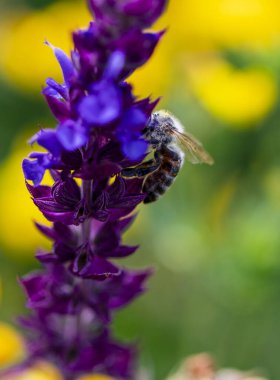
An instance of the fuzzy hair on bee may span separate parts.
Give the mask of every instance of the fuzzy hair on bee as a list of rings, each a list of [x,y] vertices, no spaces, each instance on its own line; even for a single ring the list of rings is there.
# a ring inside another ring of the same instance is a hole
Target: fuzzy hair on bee
[[[213,159],[198,140],[190,134],[185,132],[181,122],[169,112],[161,110],[152,114],[148,124],[143,131],[143,136],[149,143],[154,153],[154,158],[139,165],[133,168],[127,168],[122,170],[121,175],[124,177],[145,177],[143,184],[143,192],[147,195],[143,202],[147,204],[155,201],[168,190],[173,183],[183,165],[185,156],[188,161],[194,164],[205,163],[209,165],[213,164]]]

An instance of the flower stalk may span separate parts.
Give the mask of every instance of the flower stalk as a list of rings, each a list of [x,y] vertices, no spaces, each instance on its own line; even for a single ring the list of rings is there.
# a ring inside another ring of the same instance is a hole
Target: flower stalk
[[[92,193],[92,187],[93,183],[92,180],[84,180],[83,179],[81,188],[82,192],[82,199],[84,199],[84,206],[86,214],[88,209],[89,211],[90,205],[90,201]],[[88,241],[90,236],[90,219],[86,219],[82,224],[82,235],[81,233],[82,240],[82,244],[84,241],[84,243]]]

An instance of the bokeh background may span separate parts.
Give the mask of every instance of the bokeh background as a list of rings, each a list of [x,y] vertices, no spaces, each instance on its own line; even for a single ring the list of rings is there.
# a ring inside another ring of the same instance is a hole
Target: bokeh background
[[[155,380],[163,380],[185,356],[196,352],[209,351],[215,356],[220,366],[230,366],[242,369],[259,368],[272,380],[280,379],[279,355],[280,349],[280,187],[280,0],[170,0],[169,8],[155,28],[168,27],[168,31],[150,63],[131,78],[138,96],[163,96],[160,107],[168,109],[181,119],[187,130],[199,138],[215,159],[214,167],[185,165],[176,183],[160,201],[146,207],[141,207],[137,221],[126,237],[127,241],[141,244],[141,250],[124,264],[131,267],[155,266],[158,270],[150,282],[147,294],[116,316],[115,327],[116,335],[125,340],[138,339],[141,349],[141,363],[152,371]],[[39,92],[47,76],[61,77],[51,51],[42,43],[46,38],[53,44],[70,51],[70,30],[86,24],[90,17],[82,0],[0,0],[0,270],[1,286],[0,327],[0,366],[15,359],[15,353],[21,353],[21,341],[13,326],[16,316],[25,312],[23,295],[17,281],[17,277],[38,266],[33,257],[36,248],[49,246],[32,225],[32,220],[43,220],[35,209],[25,188],[21,168],[21,159],[28,154],[27,138],[40,127],[52,127],[54,122]]]

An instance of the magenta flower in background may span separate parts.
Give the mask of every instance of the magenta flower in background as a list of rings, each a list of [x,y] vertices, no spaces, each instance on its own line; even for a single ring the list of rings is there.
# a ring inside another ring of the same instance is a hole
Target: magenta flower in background
[[[61,50],[46,42],[53,50],[62,70],[64,83],[60,84],[49,77],[46,82],[43,94],[57,122],[56,129],[43,129],[30,139],[30,143],[37,143],[46,149],[46,153],[33,153],[23,161],[23,170],[26,179],[34,183],[27,186],[35,204],[49,221],[53,222],[52,228],[37,224],[38,229],[53,242],[52,252],[39,252],[36,257],[42,265],[42,270],[28,275],[21,281],[28,298],[27,307],[31,309],[30,315],[20,320],[27,334],[28,362],[40,359],[49,360],[59,368],[66,380],[72,380],[85,373],[101,373],[120,379],[135,379],[137,349],[133,345],[125,345],[118,342],[111,336],[110,325],[114,311],[125,306],[143,292],[151,270],[131,271],[124,269],[117,261],[134,253],[138,247],[122,245],[122,234],[133,221],[132,211],[147,197],[142,191],[143,178],[125,179],[119,174],[123,169],[140,164],[149,152],[149,144],[143,137],[143,131],[158,100],[136,98],[130,84],[126,81],[130,74],[148,61],[164,32],[153,33],[143,31],[152,25],[164,10],[167,0],[89,0],[89,5],[94,17],[88,28],[73,32],[74,49],[69,57]],[[54,181],[53,186],[40,185],[46,170],[50,171]]]

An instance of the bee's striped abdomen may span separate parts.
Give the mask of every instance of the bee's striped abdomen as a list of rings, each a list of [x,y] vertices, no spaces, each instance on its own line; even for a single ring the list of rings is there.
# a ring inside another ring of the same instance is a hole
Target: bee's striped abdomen
[[[160,196],[164,194],[174,181],[180,170],[182,166],[184,157],[183,153],[179,148],[174,146],[170,147],[165,146],[161,146],[155,153],[156,159],[160,165],[158,169],[149,175],[146,179],[143,186],[143,192],[147,194],[147,196],[144,201],[145,204],[150,203],[156,201]]]

